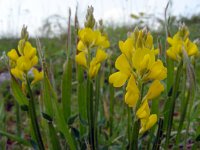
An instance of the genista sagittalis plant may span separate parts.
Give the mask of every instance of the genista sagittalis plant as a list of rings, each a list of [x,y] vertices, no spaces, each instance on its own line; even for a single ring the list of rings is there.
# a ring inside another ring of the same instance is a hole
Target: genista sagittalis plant
[[[162,61],[160,59],[156,59],[156,56],[159,52],[159,50],[154,48],[153,42],[153,38],[150,32],[145,29],[139,31],[137,27],[132,34],[130,34],[126,41],[119,41],[119,47],[122,54],[118,57],[115,63],[115,67],[119,71],[109,76],[109,82],[115,87],[119,87],[123,86],[126,82],[128,80],[127,86],[126,87],[125,102],[129,107],[133,108],[134,114],[134,118],[131,130],[132,134],[131,139],[129,139],[129,149],[138,149],[138,133],[142,134],[151,128],[157,121],[157,114],[150,114],[149,102],[161,94],[162,91],[164,91],[164,85],[160,82],[167,77],[167,69],[163,65]],[[149,86],[148,92],[144,95],[144,86]]]
[[[176,140],[177,146],[180,141],[181,135],[182,129],[183,131],[184,121],[186,116],[188,117],[187,122],[186,132],[188,135],[188,132],[190,124],[190,118],[191,118],[190,114],[192,110],[193,105],[193,101],[195,94],[196,87],[195,78],[194,67],[192,62],[196,59],[199,54],[198,48],[196,44],[189,39],[189,31],[187,27],[183,24],[182,24],[179,28],[178,32],[172,37],[167,37],[167,42],[169,43],[169,47],[166,52],[168,58],[174,61],[176,69],[175,72],[174,82],[172,88],[171,93],[169,96],[168,100],[165,105],[165,119],[164,121],[166,125],[166,147],[168,147],[170,143],[170,141],[171,131],[173,127],[173,123],[174,113],[178,99],[178,97],[181,97],[180,102],[181,106],[180,107],[180,118],[178,127],[177,131]],[[183,91],[179,95],[177,94],[179,91]],[[180,87],[180,83],[182,83],[182,87]],[[186,147],[186,142],[185,145]]]

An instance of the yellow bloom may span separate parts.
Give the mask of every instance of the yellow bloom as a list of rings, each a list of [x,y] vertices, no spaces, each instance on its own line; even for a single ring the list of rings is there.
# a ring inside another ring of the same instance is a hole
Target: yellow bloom
[[[30,83],[33,84],[43,79],[44,75],[44,72],[43,71],[39,72],[36,68],[33,68],[32,70],[34,78],[34,80]]]
[[[10,50],[7,54],[7,55],[9,58],[10,59],[13,61],[17,61],[17,60],[19,57],[16,50],[14,49]]]
[[[84,43],[85,46],[86,44],[86,47],[90,47],[94,45],[97,40],[98,36],[97,38],[97,33],[96,33],[90,28],[86,28],[79,30],[78,35],[79,39]]]
[[[141,127],[139,133],[141,134],[145,132],[151,128],[157,121],[157,115],[155,114],[150,115],[148,118],[142,119],[141,120]]]
[[[11,73],[14,77],[19,79],[22,80],[23,80],[23,71],[21,70],[17,67],[11,69]]]
[[[173,38],[168,37],[167,40],[170,45],[171,45],[167,51],[166,52],[167,56],[176,61],[178,61],[182,59],[183,51],[184,50],[185,50],[188,56],[196,56],[198,53],[198,48],[196,44],[190,41],[189,36],[189,32],[186,26],[182,26],[179,30],[173,37]]]
[[[79,30],[78,34],[79,38],[79,42],[78,43],[77,48],[80,52],[76,55],[76,62],[80,65],[84,66],[87,71],[90,78],[92,78],[97,75],[101,65],[101,62],[105,60],[107,57],[107,55],[103,49],[107,48],[111,45],[110,44],[106,36],[103,36],[100,31],[96,30],[92,30],[91,28],[85,28],[80,30]],[[93,50],[94,48],[96,52],[96,56],[92,57],[95,53]]]
[[[131,69],[130,66],[127,60],[125,55],[123,54],[121,54],[117,59],[115,63],[115,67],[120,71],[115,73],[114,72],[111,76],[110,74],[109,81],[109,82],[113,84],[114,87],[119,87],[123,86],[128,78],[129,76],[130,78],[131,72],[130,73]]]
[[[97,59],[95,58],[94,57],[90,63],[89,72],[89,77],[92,78],[97,75],[98,72],[101,65],[102,64],[98,63]]]
[[[29,59],[24,56],[23,56],[19,57],[19,59],[17,61],[17,66],[20,70],[25,71],[29,71],[31,68],[32,67],[31,62]]]
[[[167,76],[167,68],[164,67],[162,62],[161,60],[157,60],[157,61],[153,63],[153,64],[149,70],[149,72],[144,76],[143,80],[145,81],[149,80],[153,80],[157,79],[158,80],[162,80],[166,78]]]
[[[154,80],[152,84],[151,84],[147,93],[145,97],[146,99],[150,100],[155,98],[160,95],[163,90],[164,92],[164,88],[163,84],[160,84],[162,83],[158,80]]]
[[[87,68],[87,62],[85,52],[81,52],[77,54],[75,58],[75,59],[78,64],[83,66]]]
[[[140,93],[138,87],[137,87],[135,79],[133,75],[132,75],[129,80],[127,85],[126,90],[127,91],[125,95],[125,103],[130,107],[134,107],[136,104],[139,98]]]
[[[119,41],[119,47],[122,53],[130,60],[131,60],[133,51],[134,51],[133,43],[133,39],[131,38],[127,38],[127,39],[124,43],[123,41]]]
[[[78,43],[77,48],[79,51],[86,51],[87,53],[87,48],[84,44],[83,41],[80,40]]]
[[[128,75],[123,73],[123,72],[117,71],[119,72],[116,72],[110,75],[109,78],[109,83],[112,83],[114,87],[120,87],[124,85],[129,76],[126,76]]]
[[[136,116],[140,119],[148,118],[150,114],[150,109],[147,101],[146,99],[138,110],[137,109]]]
[[[95,56],[97,63],[101,63],[103,61],[107,59],[107,55],[106,52],[101,49],[97,49],[96,56]]]
[[[138,110],[137,109],[136,115],[140,120],[141,124],[141,128],[139,132],[140,133],[142,134],[143,133],[152,127],[157,121],[157,115],[155,114],[150,115],[150,109],[148,103],[148,102],[146,99]]]
[[[26,43],[25,41],[25,45],[23,51],[24,56],[28,58],[29,59],[31,59],[36,56],[36,48],[32,47],[31,43],[27,41]]]

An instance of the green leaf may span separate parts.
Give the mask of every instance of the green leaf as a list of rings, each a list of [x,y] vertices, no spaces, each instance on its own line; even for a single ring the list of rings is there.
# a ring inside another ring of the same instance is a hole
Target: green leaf
[[[16,80],[16,78],[15,80],[13,76],[11,80],[11,85],[12,93],[15,99],[16,99],[20,106],[28,105],[28,100],[24,94],[23,93],[21,89]]]
[[[72,87],[72,62],[71,58],[69,58],[66,63],[65,66],[62,79],[62,104],[64,116],[66,121],[67,121],[71,114],[71,103]]]
[[[50,91],[48,77],[47,79],[47,75],[45,75],[43,81],[43,94],[44,108],[44,112],[42,112],[52,118],[53,116],[53,107],[51,102],[52,96],[50,92],[48,91]]]
[[[58,136],[57,135],[56,131],[52,123],[53,122],[49,122],[48,124],[49,130],[50,140],[53,150],[61,150],[61,148]]]
[[[57,129],[62,132],[67,142],[68,143],[71,150],[76,150],[75,142],[69,131],[69,128],[65,121],[65,120],[62,110],[59,106],[57,99],[57,96],[49,81],[47,76],[46,75],[45,73],[45,77],[46,79],[48,84],[47,84],[49,91],[50,94],[52,95],[50,100],[49,103],[52,103],[54,113],[55,123],[57,125]]]

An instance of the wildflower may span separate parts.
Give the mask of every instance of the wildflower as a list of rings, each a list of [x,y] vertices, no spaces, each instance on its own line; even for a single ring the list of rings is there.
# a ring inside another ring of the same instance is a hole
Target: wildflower
[[[182,26],[181,26],[179,30],[172,38],[170,37],[167,38],[168,43],[171,45],[167,51],[166,50],[167,56],[176,61],[180,61],[182,59],[183,51],[185,51],[186,52],[188,56],[196,56],[198,53],[198,49],[197,45],[193,42],[190,41],[189,37],[189,33],[188,28],[184,25]]]
[[[128,38],[124,42],[119,40],[119,47],[122,54],[117,58],[115,63],[115,67],[118,71],[110,75],[109,82],[115,87],[120,87],[124,85],[128,81],[126,88],[125,98],[125,102],[128,106],[136,109],[136,117],[141,121],[141,125],[140,134],[146,131],[154,125],[157,121],[157,114],[150,114],[150,109],[147,101],[153,99],[160,95],[164,88],[160,81],[166,78],[167,74],[167,70],[160,59],[155,59],[158,53],[158,49],[155,49],[153,45],[153,38],[151,34],[145,30],[139,30],[136,28],[134,32],[130,34]],[[147,93],[143,98],[142,91],[142,86],[148,82],[152,82]]]
[[[76,63],[82,66],[86,69],[87,69],[89,77],[92,78],[97,74],[100,68],[102,62],[107,58],[107,54],[105,53],[104,49],[108,48],[110,44],[108,40],[107,41],[107,37],[101,34],[100,31],[91,29],[92,28],[86,28],[79,30],[78,34],[79,38],[80,39],[78,43],[77,48],[79,52],[76,56]]]
[[[139,133],[143,133],[152,127],[157,121],[157,115],[155,114],[151,114],[150,116],[150,110],[147,100],[145,100],[142,105],[138,110],[136,114],[136,115],[141,121],[141,127]]]
[[[33,84],[43,79],[44,75],[44,72],[43,71],[39,72],[36,68],[33,68],[32,70],[34,78],[34,80],[30,83]]]
[[[10,71],[13,76],[18,79],[22,81],[22,90],[25,91],[26,79],[25,79],[28,74],[29,71],[33,68],[33,71],[34,79],[31,83],[35,83],[43,78],[43,72],[38,72],[38,70],[34,68],[33,67],[37,65],[38,63],[38,58],[36,48],[32,47],[31,43],[24,38],[20,40],[18,44],[18,49],[11,49],[7,54],[8,58],[9,56],[11,70]]]

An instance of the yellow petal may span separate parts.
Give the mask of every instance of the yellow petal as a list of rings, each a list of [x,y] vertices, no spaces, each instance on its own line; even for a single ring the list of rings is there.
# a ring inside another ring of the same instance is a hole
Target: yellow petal
[[[35,55],[31,60],[31,65],[32,67],[36,65],[38,62],[38,57]]]
[[[134,47],[133,46],[133,39],[132,38],[128,38],[125,42],[121,41],[119,41],[119,47],[122,53],[129,59],[131,59],[131,55],[133,51]]]
[[[96,59],[97,63],[99,63],[103,61],[107,58],[107,56],[106,52],[101,49],[97,49],[96,55]]]
[[[11,74],[15,77],[21,80],[23,79],[23,71],[16,67],[11,69]]]
[[[189,56],[196,55],[198,53],[198,49],[197,45],[193,43],[190,41],[189,41],[188,45],[186,51],[187,49],[188,55]]]
[[[101,34],[98,30],[99,33],[96,35],[97,37],[96,45],[99,47],[104,49],[110,47],[110,44],[106,36],[101,35]],[[97,31],[96,30],[96,32],[97,32]]]
[[[23,56],[19,57],[19,59],[17,61],[17,67],[21,70],[25,71],[29,71],[31,68],[32,67],[31,62],[29,59],[24,56]]]
[[[99,62],[98,64],[96,58],[93,58],[91,62],[90,63],[89,73],[89,77],[92,78],[97,75],[98,72],[100,68],[101,64]]]
[[[167,56],[172,59],[176,61],[178,60],[177,55],[172,49],[173,48],[169,48],[166,52]]]
[[[119,72],[114,73],[109,76],[109,83],[113,84],[114,87],[119,87],[123,86],[128,78],[128,76],[122,72],[119,71]]]
[[[152,116],[151,114],[146,125],[145,131],[146,129],[146,131],[150,129],[157,121],[157,115],[156,114],[152,114]]]
[[[7,54],[7,55],[9,58],[10,59],[14,61],[18,61],[17,60],[19,57],[16,50],[14,49],[10,50]]]
[[[24,56],[30,59],[32,59],[36,54],[36,48],[32,47],[31,43],[29,42],[25,42],[25,44],[23,52]]]
[[[146,99],[150,100],[155,98],[160,95],[163,90],[164,92],[164,88],[163,84],[160,84],[162,83],[158,80],[154,80],[150,87],[149,88],[149,89],[146,95]]]
[[[157,115],[155,114],[151,114],[153,115],[150,115],[148,119],[141,119],[141,125],[142,125],[140,130],[139,133],[141,134],[145,132],[151,128],[157,121]]]
[[[153,80],[155,79],[162,80],[166,78],[167,76],[167,70],[163,65],[162,61],[158,59],[152,66],[149,71],[147,77],[146,75],[145,80],[150,80],[154,79]]]
[[[123,54],[121,54],[117,59],[115,63],[115,67],[121,72],[127,75],[128,77],[130,74],[131,69],[128,61],[125,55]]]
[[[151,32],[148,32],[147,37],[145,43],[145,47],[149,48],[150,50],[153,46],[153,36],[149,33]]]
[[[81,40],[78,42],[77,49],[80,51],[85,51],[87,48]]]
[[[148,69],[152,66],[155,61],[155,52],[152,50],[146,48],[142,48],[141,50],[141,48],[137,48],[134,53],[132,59],[133,67],[137,70],[139,71],[141,68],[140,69],[141,65],[141,61],[142,63],[144,59],[148,60],[148,64],[144,66],[148,67],[146,68]],[[147,58],[144,57],[146,56]]]
[[[141,71],[148,68],[150,60],[150,55],[148,54],[146,54],[143,59],[140,63],[140,69],[139,67],[140,71]]]
[[[77,63],[77,64],[82,65],[82,66],[87,67],[87,62],[86,57],[84,52],[81,52],[77,54],[75,58],[75,59]]]
[[[32,70],[34,78],[34,80],[30,83],[33,84],[43,79],[44,75],[44,72],[43,71],[39,72],[36,68],[33,68]]]
[[[126,90],[127,91],[125,95],[125,103],[128,104],[129,107],[134,107],[136,104],[139,98],[139,95],[140,93],[135,81],[135,79],[133,75],[132,74],[129,80],[127,85]]]
[[[141,119],[148,118],[150,114],[150,111],[149,106],[147,101],[146,99],[138,110],[137,110],[136,114],[139,119]]]

